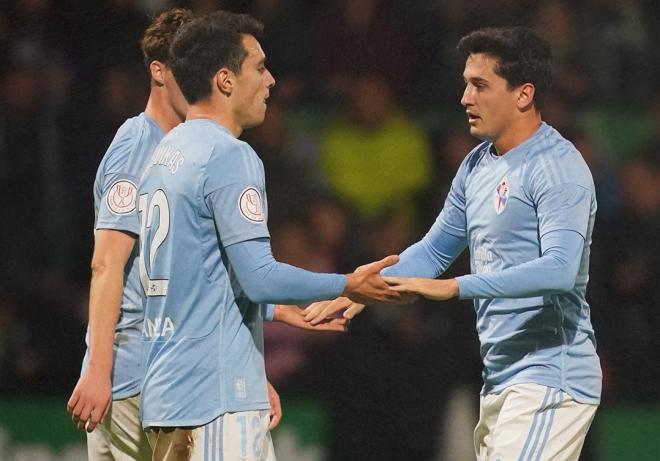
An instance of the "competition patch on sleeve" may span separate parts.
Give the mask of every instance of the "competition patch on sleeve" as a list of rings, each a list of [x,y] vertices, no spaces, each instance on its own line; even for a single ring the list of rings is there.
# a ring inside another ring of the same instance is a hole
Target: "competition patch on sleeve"
[[[261,197],[258,191],[254,187],[249,187],[242,192],[239,199],[239,209],[244,218],[252,222],[263,222],[264,220],[263,210],[261,201]]]
[[[137,188],[135,184],[127,180],[119,180],[112,184],[107,195],[107,203],[110,210],[116,214],[126,214],[135,210],[136,202]]]

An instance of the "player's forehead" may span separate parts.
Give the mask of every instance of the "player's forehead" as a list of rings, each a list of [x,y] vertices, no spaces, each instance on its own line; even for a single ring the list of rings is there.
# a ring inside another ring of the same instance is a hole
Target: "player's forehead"
[[[258,61],[265,60],[265,54],[258,40],[254,36],[250,35],[243,35],[242,40],[243,47],[247,54],[245,60]]]
[[[491,55],[482,53],[474,53],[467,56],[463,74],[464,80],[469,80],[473,78],[477,78],[491,80],[498,77],[494,70],[498,62],[497,58]]]

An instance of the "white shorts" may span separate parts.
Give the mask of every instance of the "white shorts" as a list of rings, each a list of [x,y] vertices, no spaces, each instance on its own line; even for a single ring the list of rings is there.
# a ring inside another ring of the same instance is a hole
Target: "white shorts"
[[[103,422],[96,427],[91,433],[87,433],[88,461],[152,461],[152,452],[145,433],[142,428],[139,415],[140,403],[139,395],[125,399],[113,401],[110,409]]]
[[[270,410],[256,410],[224,414],[204,426],[187,428],[151,427],[146,429],[147,436],[154,453],[152,461],[276,461],[271,435],[268,429],[270,421]]]
[[[597,405],[583,404],[577,402],[563,391],[536,384],[521,384],[509,387],[497,394],[488,394],[480,398],[480,419],[474,431],[474,442],[478,461],[577,461],[579,457],[586,435],[597,409]]]

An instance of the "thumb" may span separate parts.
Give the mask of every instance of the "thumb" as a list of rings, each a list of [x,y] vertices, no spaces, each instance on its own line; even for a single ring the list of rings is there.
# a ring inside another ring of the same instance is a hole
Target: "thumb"
[[[379,261],[372,263],[371,268],[373,271],[378,272],[385,268],[393,265],[399,262],[399,255],[391,255],[384,258]]]

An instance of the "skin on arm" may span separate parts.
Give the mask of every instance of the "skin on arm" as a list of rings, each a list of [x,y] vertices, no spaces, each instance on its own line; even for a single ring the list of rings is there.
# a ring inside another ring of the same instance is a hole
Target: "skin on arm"
[[[362,311],[365,306],[364,304],[356,303],[345,297],[340,297],[329,301],[320,301],[309,305],[303,312],[305,321],[310,325],[315,326],[322,325],[334,316],[338,312],[343,311],[343,318],[349,320]]]
[[[282,416],[282,410],[280,398],[278,394],[275,389],[269,381],[267,383],[268,397],[271,409],[271,417],[269,426],[268,430],[272,430],[276,428],[281,420]]]
[[[113,346],[115,330],[119,315],[124,285],[124,268],[136,243],[136,237],[128,233],[107,229],[96,230],[93,257],[91,267],[92,274],[90,287],[89,310],[89,360],[87,368],[78,381],[67,404],[67,409],[78,429],[92,432],[109,410],[112,397],[111,373],[113,364]]]
[[[417,278],[395,277],[384,277],[383,279],[391,286],[393,290],[403,293],[411,293],[423,296],[429,300],[444,301],[449,300],[459,296],[459,286],[456,279],[439,279]]]
[[[313,323],[307,322],[305,319],[304,311],[297,306],[289,305],[277,305],[274,312],[273,321],[277,321],[288,325],[294,327],[306,330],[314,331],[339,332],[345,332],[348,326],[348,322],[347,318],[324,318],[320,321]],[[346,298],[338,298],[341,299],[348,299]]]

